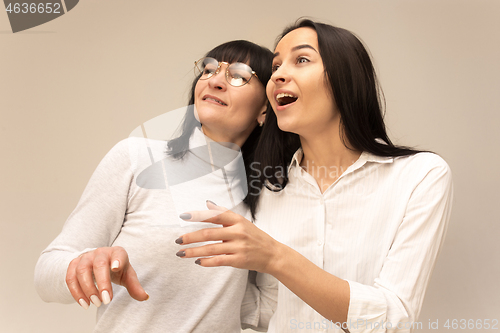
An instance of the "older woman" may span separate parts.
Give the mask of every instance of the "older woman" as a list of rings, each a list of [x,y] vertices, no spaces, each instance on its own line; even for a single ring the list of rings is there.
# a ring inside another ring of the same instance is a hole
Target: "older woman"
[[[206,199],[223,202],[245,216],[249,210],[242,203],[248,188],[245,171],[249,166],[269,104],[265,92],[265,83],[270,79],[272,52],[248,41],[233,41],[217,46],[196,63],[198,74],[193,83],[188,110],[182,126],[182,136],[169,142],[132,138],[120,142],[106,155],[95,171],[76,208],[67,220],[61,233],[42,253],[36,267],[35,284],[42,299],[49,302],[78,303],[86,310],[91,303],[99,308],[95,332],[240,332],[240,310],[247,283],[248,271],[226,267],[209,271],[186,261],[179,261],[172,251],[176,249],[178,257],[183,255],[174,242],[181,232],[196,230],[200,227],[188,225],[178,217],[179,212],[195,204],[204,205]]]

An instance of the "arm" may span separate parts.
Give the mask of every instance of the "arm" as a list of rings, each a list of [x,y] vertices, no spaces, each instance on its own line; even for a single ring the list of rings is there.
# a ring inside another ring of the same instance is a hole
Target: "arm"
[[[213,257],[199,259],[199,264],[205,267],[226,266],[247,269],[269,274],[273,276],[327,319],[342,323],[346,320],[349,301],[349,286],[347,282],[319,268],[295,250],[275,240],[252,223],[241,216],[207,201],[208,211],[189,212],[190,218],[182,217],[190,221],[204,221],[223,225],[224,228],[203,229],[182,236],[182,245],[211,240],[222,240],[223,243],[207,245],[195,248],[184,249],[185,254],[182,258],[202,257],[213,256]],[[335,302],[329,302],[330,296]]]
[[[351,298],[349,306],[349,314],[348,318],[351,322],[362,321],[364,326],[368,322],[380,322],[391,323],[392,329],[388,329],[389,332],[410,332],[412,323],[417,321],[429,281],[440,249],[444,239],[451,212],[453,189],[451,172],[447,164],[438,156],[431,162],[433,165],[420,181],[413,191],[407,205],[405,215],[398,229],[389,252],[386,257],[381,271],[372,286],[365,285],[349,280]]]
[[[35,269],[35,286],[41,298],[47,302],[53,302],[70,303],[83,297],[73,298],[68,287],[66,281],[69,266],[72,262],[75,269],[80,261],[91,267],[89,259],[93,250],[111,245],[120,231],[127,210],[128,194],[133,175],[130,169],[130,161],[128,153],[128,141],[124,140],[116,145],[103,159],[92,176],[77,206],[66,222],[60,235],[42,252]],[[120,270],[126,266],[126,256],[121,252],[117,257],[121,259],[122,265],[116,270]],[[93,281],[87,281],[88,285],[93,285]],[[106,270],[109,277],[109,265]],[[98,261],[102,262],[102,255]],[[89,280],[87,271],[86,279]]]
[[[185,235],[182,238],[188,243],[210,240],[223,240],[223,244],[214,244],[187,250],[186,257],[202,257],[216,255],[215,257],[201,259],[200,264],[204,266],[213,266],[228,265],[236,267],[252,269],[272,274],[288,288],[328,320],[335,322],[356,324],[360,320],[359,327],[347,326],[351,332],[367,331],[367,322],[390,322],[398,332],[402,332],[396,324],[415,321],[418,317],[427,285],[444,237],[451,210],[452,189],[451,174],[447,165],[443,162],[434,165],[423,177],[414,189],[406,207],[406,213],[400,224],[389,252],[386,257],[380,273],[371,286],[341,279],[321,269],[294,250],[277,242],[251,224],[228,212],[208,218],[211,222],[225,225],[223,229],[204,230]],[[192,220],[199,220],[207,215],[192,211]],[[371,331],[386,331],[375,329]]]

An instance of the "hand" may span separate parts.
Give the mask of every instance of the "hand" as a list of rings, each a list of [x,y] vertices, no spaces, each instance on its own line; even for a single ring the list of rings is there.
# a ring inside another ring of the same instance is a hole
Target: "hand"
[[[95,306],[99,307],[102,303],[107,304],[113,299],[113,291],[111,286],[111,282],[126,287],[131,297],[139,301],[146,301],[150,296],[144,291],[132,266],[130,265],[127,252],[122,247],[116,246],[114,247],[102,247],[85,253],[71,261],[68,267],[66,278],[66,283],[74,299],[86,310],[89,306],[91,300]]]
[[[272,274],[277,264],[281,244],[243,217],[225,208],[218,206],[207,200],[208,211],[194,211],[181,214],[181,218],[187,221],[198,222],[206,222],[223,225],[223,228],[211,228],[203,229],[183,235],[176,242],[183,245],[211,241],[223,241],[220,243],[210,244],[197,247],[188,248],[178,252],[177,255],[182,258],[209,257],[199,259],[195,262],[205,267],[229,266]]]

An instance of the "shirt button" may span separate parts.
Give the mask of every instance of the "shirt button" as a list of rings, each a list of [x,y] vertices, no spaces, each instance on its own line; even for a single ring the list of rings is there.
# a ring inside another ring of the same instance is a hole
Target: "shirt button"
[[[317,246],[322,246],[323,244],[324,243],[320,240],[318,240],[317,244],[319,245]]]

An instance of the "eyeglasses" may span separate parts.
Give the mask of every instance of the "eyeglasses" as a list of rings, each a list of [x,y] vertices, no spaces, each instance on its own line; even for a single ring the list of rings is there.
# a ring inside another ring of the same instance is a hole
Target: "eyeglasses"
[[[237,62],[230,64],[226,62],[220,62],[213,58],[209,57],[205,57],[195,62],[195,72],[196,76],[201,75],[199,79],[202,80],[206,80],[219,73],[222,64],[226,64],[227,66],[225,75],[227,82],[231,85],[235,87],[239,87],[244,85],[248,83],[254,75],[258,78],[255,72],[248,65],[243,63]]]

